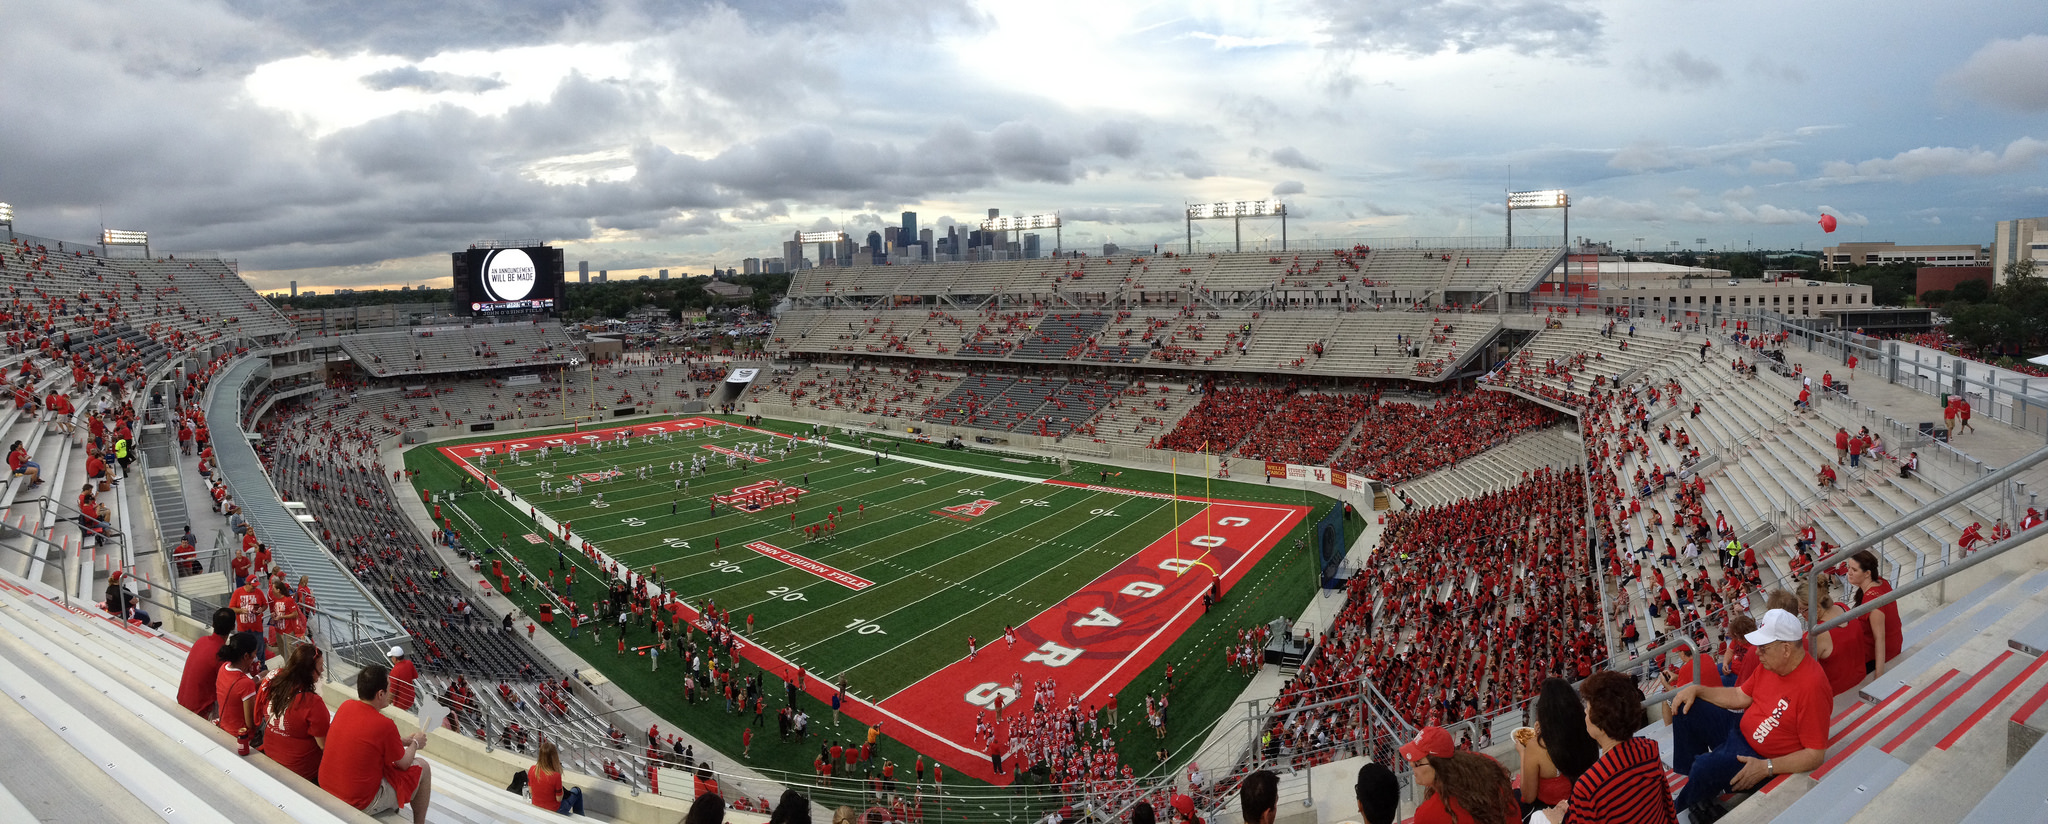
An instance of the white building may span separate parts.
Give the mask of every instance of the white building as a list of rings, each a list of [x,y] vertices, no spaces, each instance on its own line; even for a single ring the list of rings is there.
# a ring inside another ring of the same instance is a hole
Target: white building
[[[2004,268],[2013,263],[2028,260],[2048,262],[2048,216],[2039,218],[2017,219],[1997,222],[1993,241],[1990,264],[1993,268],[1994,283],[2004,283]]]

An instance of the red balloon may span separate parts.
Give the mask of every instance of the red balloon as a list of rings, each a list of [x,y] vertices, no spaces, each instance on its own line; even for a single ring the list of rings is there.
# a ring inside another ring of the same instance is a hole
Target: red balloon
[[[1837,219],[1834,215],[1823,214],[1818,221],[1825,233],[1831,233],[1835,231],[1837,227]]]

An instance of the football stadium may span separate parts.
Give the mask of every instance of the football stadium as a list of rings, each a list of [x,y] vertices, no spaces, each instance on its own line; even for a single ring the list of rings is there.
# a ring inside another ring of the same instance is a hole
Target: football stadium
[[[1868,241],[1906,214],[1920,233],[1965,210],[1878,202],[1884,187],[1971,176],[1973,208],[2007,208],[2048,144],[1910,149],[1860,162],[1778,158],[1845,126],[1766,127],[1705,148],[1642,141],[1598,153],[1529,142],[1471,150],[1474,124],[1380,106],[1389,88],[1440,79],[1330,68],[1369,51],[1398,68],[1471,59],[1509,90],[1515,65],[1627,66],[1659,98],[1806,76],[1775,58],[1566,52],[1610,19],[1571,3],[1435,8],[1441,32],[1379,14],[1302,39],[1157,28],[1218,66],[1312,46],[1322,107],[1218,91],[1201,127],[1169,122],[1145,72],[1112,73],[1119,17],[1014,39],[1072,47],[1035,74],[1114,86],[1104,116],[1036,123],[1026,96],[990,78],[833,109],[790,88],[855,98],[844,56],[723,5],[658,43],[620,34],[677,27],[617,10],[555,21],[627,56],[586,54],[455,7],[485,52],[437,52],[403,13],[384,30],[286,8],[137,15],[161,33],[124,39],[113,14],[20,45],[54,67],[87,53],[148,84],[206,84],[254,46],[156,50],[196,20],[251,43],[287,24],[331,32],[238,68],[233,101],[192,110],[254,135],[243,107],[278,111],[318,149],[283,163],[185,132],[195,116],[107,92],[124,142],[84,137],[95,107],[23,98],[44,85],[78,103],[103,82],[19,76],[0,148],[0,320],[8,474],[0,502],[0,821],[547,823],[570,815],[623,824],[1688,824],[2048,822],[2048,283],[2048,217],[1999,221],[1990,247]],[[1942,111],[1978,130],[1977,104],[2037,114],[2043,96],[2005,89],[2048,41],[2031,35],[1957,58]],[[880,67],[901,72],[996,16],[936,23],[892,5],[883,24],[816,11]],[[1665,238],[1796,225],[1829,247]],[[1404,125],[1430,151],[1386,160],[1358,112]],[[904,127],[940,107],[927,142],[849,142],[834,131]],[[816,120],[756,141],[739,125],[773,104]],[[1758,201],[1791,189],[1876,205],[1796,211]],[[1067,211],[980,217],[989,193],[1030,204],[1073,195]],[[1714,200],[1677,175],[1768,176]],[[166,224],[158,233],[109,229],[101,201]],[[703,95],[612,65],[670,61]],[[61,170],[35,143],[53,134],[83,153]],[[1448,104],[1512,122],[1520,101]],[[1354,157],[1304,153],[1325,125]],[[1429,187],[1428,206],[1391,210],[1399,185]],[[1284,177],[1218,202],[1255,167]],[[743,264],[669,278],[717,255]],[[436,169],[492,167],[453,186]],[[1204,193],[1161,208],[1168,183]],[[117,159],[158,142],[183,154]]]
[[[1753,664],[1768,603],[1827,633],[1897,604],[1883,664],[1840,640],[1821,661],[1831,702],[1804,719],[1827,736],[1814,764],[1705,798],[1733,818],[1857,817],[1869,794],[1935,779],[1974,817],[2027,792],[2048,614],[2033,553],[2042,404],[1980,363],[1915,356],[1913,344],[1803,325],[1780,312],[1621,306],[1557,282],[1563,248],[1321,248],[1297,252],[1073,258],[804,270],[758,348],[716,350],[690,342],[629,348],[539,311],[336,336],[304,334],[219,260],[103,256],[101,247],[17,234],[3,269],[29,327],[62,332],[18,336],[4,643],[16,733],[58,763],[104,757],[138,804],[192,803],[225,817],[351,818],[292,768],[235,753],[241,741],[192,711],[189,650],[207,648],[221,606],[278,669],[301,646],[321,654],[311,695],[340,704],[363,669],[390,666],[407,681],[387,712],[407,731],[429,724],[422,757],[436,766],[430,818],[521,821],[523,799],[499,785],[549,741],[592,815],[666,818],[715,786],[733,819],[764,818],[786,789],[881,820],[1123,820],[1142,804],[1232,821],[1246,782],[1270,780],[1287,819],[1335,815],[1360,764],[1392,764],[1407,807],[1431,742],[1512,762],[1550,683],[1618,686],[1657,753],[1654,796],[1694,821],[1711,814],[1684,790],[1713,753],[1674,763],[1692,729],[1667,721],[1672,690]],[[1952,386],[1985,414],[1923,424]],[[172,752],[210,777],[197,791],[159,758]]]

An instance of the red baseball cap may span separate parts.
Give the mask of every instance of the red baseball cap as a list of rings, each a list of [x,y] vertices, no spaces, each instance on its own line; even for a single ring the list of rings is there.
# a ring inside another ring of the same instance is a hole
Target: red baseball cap
[[[1425,756],[1448,757],[1453,756],[1455,744],[1449,733],[1440,727],[1430,726],[1422,729],[1414,740],[1400,747],[1399,751],[1403,758],[1412,763],[1422,760]]]
[[[1172,808],[1185,817],[1192,818],[1197,815],[1193,799],[1186,795],[1177,795],[1172,798]]]

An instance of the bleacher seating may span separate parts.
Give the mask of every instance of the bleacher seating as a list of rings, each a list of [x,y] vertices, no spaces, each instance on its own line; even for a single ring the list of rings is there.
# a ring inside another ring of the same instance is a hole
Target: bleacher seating
[[[573,343],[557,321],[508,323],[421,328],[395,332],[352,334],[341,338],[340,345],[365,373],[379,377],[434,374],[509,367],[566,365],[577,354]]]

